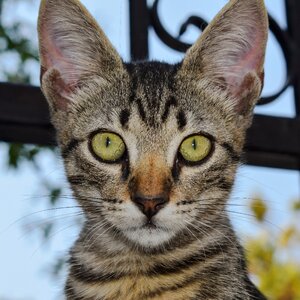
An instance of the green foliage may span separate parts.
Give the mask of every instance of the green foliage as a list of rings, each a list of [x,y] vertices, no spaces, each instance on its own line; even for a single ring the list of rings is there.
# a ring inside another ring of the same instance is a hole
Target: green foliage
[[[9,26],[5,26],[0,22],[0,59],[3,54],[12,53],[17,54],[18,59],[14,62],[17,67],[17,72],[7,71],[3,74],[1,76],[5,77],[7,81],[18,83],[31,83],[30,75],[26,71],[25,64],[29,61],[38,61],[38,52],[36,48],[28,37],[23,36],[21,28],[24,25],[17,21]],[[54,148],[48,147],[42,147],[34,145],[15,144],[11,143],[8,148],[8,166],[13,169],[17,170],[23,162],[27,162],[32,165],[42,178],[43,185],[49,188],[49,202],[54,205],[58,200],[61,190],[60,188],[50,188],[50,184],[48,183],[46,178],[42,176],[38,163],[36,161],[37,156],[42,152],[49,151],[54,151]],[[0,0],[0,21],[2,20],[2,15],[7,13],[4,9],[4,4],[8,3],[8,0]],[[16,5],[18,1],[14,0]]]
[[[53,188],[50,193],[50,201],[53,206],[59,201],[62,191],[62,189],[60,188]]]
[[[57,260],[53,267],[52,268],[51,272],[54,278],[55,277],[56,277],[60,275],[61,270],[65,267],[66,263],[66,259],[67,258],[63,257],[58,259]]]
[[[21,36],[20,33],[20,29],[21,25],[20,23],[16,23],[12,25],[14,26],[6,27],[0,26],[0,34],[2,41],[2,45],[5,45],[4,50],[5,51],[12,51],[17,52],[20,56],[21,62],[23,63],[27,61],[28,59],[32,59],[36,60],[38,59],[38,55],[36,49],[33,49],[33,48],[30,41],[26,38]]]
[[[17,57],[15,58],[13,71],[9,70],[3,70],[1,75],[6,81],[14,83],[21,83],[28,84],[32,83],[30,74],[26,70],[26,62],[38,62],[38,51],[30,39],[22,34],[22,26],[25,25],[17,21],[16,22],[7,26],[0,22],[0,58],[7,54],[13,54]],[[24,162],[32,168],[33,168],[40,182],[39,187],[40,191],[46,191],[48,195],[48,199],[49,207],[53,207],[58,204],[62,193],[62,186],[57,186],[50,182],[40,165],[38,161],[38,157],[48,151],[52,152],[57,151],[52,147],[42,147],[35,145],[28,145],[13,143],[8,145],[7,162],[8,167],[16,171],[19,170]],[[49,240],[55,224],[52,221],[40,224],[36,227],[39,229],[44,240]],[[17,6],[18,0],[0,0],[0,21],[2,20],[2,16],[7,13],[12,13],[12,11],[7,11],[4,9],[8,3],[14,1]],[[35,31],[37,29],[31,28]]]
[[[7,81],[17,83],[30,83],[31,79],[29,74],[25,70],[25,66],[26,62],[31,60],[38,61],[38,52],[36,48],[28,38],[23,36],[21,32],[21,28],[23,24],[16,22],[9,26],[4,26],[1,21],[2,21],[2,15],[7,12],[3,11],[4,3],[8,2],[8,0],[0,0],[0,58],[2,54],[12,53],[17,54],[18,59],[15,62],[17,68],[17,72],[7,71],[2,71],[5,73],[0,75],[5,77]]]
[[[21,162],[24,161],[34,162],[37,155],[43,149],[40,147],[21,144],[11,144],[9,145],[8,154],[8,166],[14,169],[17,169]]]

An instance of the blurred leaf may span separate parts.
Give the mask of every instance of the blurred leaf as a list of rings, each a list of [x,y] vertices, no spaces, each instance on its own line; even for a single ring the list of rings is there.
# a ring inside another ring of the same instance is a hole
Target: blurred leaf
[[[275,252],[275,248],[274,247],[265,237],[266,236],[260,236],[259,238],[251,240],[248,241],[246,245],[248,259],[250,263],[249,267],[251,272],[256,273],[260,273],[261,271],[262,270],[269,269],[272,264]]]
[[[296,235],[296,228],[294,226],[290,226],[285,229],[279,238],[279,242],[281,246],[286,247],[288,246],[288,244],[292,238]]]
[[[5,72],[6,77],[8,82],[14,83],[18,83],[29,84],[30,82],[30,77],[29,75],[24,73],[22,69],[21,71],[16,74],[17,73],[9,73]]]
[[[37,154],[40,152],[41,148],[35,147],[34,148],[29,150],[26,154],[26,156],[28,160],[33,161]]]
[[[24,145],[20,144],[11,144],[9,145],[9,149],[8,158],[9,156],[8,165],[11,167],[16,169],[18,167],[20,159],[21,159],[21,155],[23,148],[24,150]]]
[[[18,168],[20,163],[25,160],[27,161],[34,162],[34,160],[37,154],[45,147],[41,148],[42,147],[13,143],[9,144],[8,157],[8,166],[12,168],[17,169]]]
[[[61,188],[54,188],[56,189],[52,189],[50,195],[50,203],[53,205],[55,205],[59,199],[62,191]]]
[[[43,234],[43,238],[46,240],[48,240],[52,232],[53,228],[53,223],[49,223],[45,224],[42,228]]]
[[[255,217],[257,221],[262,222],[265,220],[265,216],[267,212],[267,206],[266,204],[261,198],[257,197],[253,199],[250,205],[251,210],[254,214]]]
[[[296,200],[295,202],[294,200],[292,207],[294,211],[300,211],[300,200]]]
[[[52,271],[52,275],[55,277],[57,277],[62,271],[66,265],[67,261],[66,263],[66,258],[64,257],[60,257],[62,258],[58,258],[56,262],[53,266]]]

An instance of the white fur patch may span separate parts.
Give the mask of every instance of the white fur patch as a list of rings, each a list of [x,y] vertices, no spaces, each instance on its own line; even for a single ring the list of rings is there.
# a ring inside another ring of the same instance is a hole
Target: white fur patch
[[[126,204],[125,211],[126,216],[127,215],[126,222],[124,219],[117,225],[122,231],[125,236],[131,241],[135,243],[144,247],[151,248],[163,245],[172,239],[178,232],[184,228],[184,222],[179,220],[182,219],[182,215],[176,214],[176,206],[173,204],[169,204],[164,208],[159,211],[157,215],[156,214],[152,220],[154,225],[150,226],[147,226],[147,219],[138,209],[134,204],[128,203],[130,204]]]

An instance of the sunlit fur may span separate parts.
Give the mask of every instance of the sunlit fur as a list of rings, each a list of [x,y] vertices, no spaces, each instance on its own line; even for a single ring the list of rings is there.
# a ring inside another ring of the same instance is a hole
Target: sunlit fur
[[[42,72],[42,89],[48,101],[65,164],[66,173],[75,197],[85,213],[86,221],[79,238],[71,251],[69,275],[66,286],[66,296],[68,300],[84,299],[158,300],[195,299],[264,299],[248,278],[243,252],[233,231],[225,209],[239,163],[244,143],[246,130],[251,123],[253,108],[260,94],[262,87],[264,54],[267,36],[267,16],[262,0],[232,0],[218,15],[196,43],[188,52],[182,63],[175,65],[156,62],[123,63],[100,28],[77,0],[42,0],[39,21],[39,35]],[[128,157],[123,161],[114,164],[101,162],[93,154],[90,147],[91,135],[100,130],[117,133],[126,145]],[[192,166],[179,159],[178,150],[183,140],[193,134],[203,134],[210,138],[213,145],[210,155],[202,162]],[[149,196],[167,194],[169,202],[151,219],[151,224],[132,199],[136,192]]]

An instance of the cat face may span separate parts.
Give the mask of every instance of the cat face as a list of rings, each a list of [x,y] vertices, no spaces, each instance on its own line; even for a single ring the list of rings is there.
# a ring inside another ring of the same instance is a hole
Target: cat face
[[[200,222],[212,221],[220,214],[233,181],[234,173],[237,164],[243,137],[229,119],[230,113],[220,101],[214,101],[210,95],[204,93],[202,89],[195,90],[189,82],[182,82],[178,76],[178,66],[151,63],[151,64],[126,65],[127,72],[122,79],[103,88],[99,85],[79,106],[75,105],[73,110],[70,124],[66,124],[66,131],[71,131],[71,145],[76,145],[64,153],[68,175],[77,198],[92,217],[115,227],[133,242],[152,247],[159,245],[169,240],[179,232],[196,225]],[[113,133],[119,136],[125,145],[125,153],[115,162],[107,162],[97,156],[91,145],[93,138],[102,133]],[[210,146],[207,156],[195,162],[185,160],[180,152],[180,147],[186,138],[200,135],[208,138]],[[138,194],[143,198],[165,198],[165,203],[150,220],[135,200]],[[234,139],[236,145],[231,145]]]
[[[197,42],[188,52],[182,63],[175,65],[154,62],[124,64],[93,19],[77,1],[49,1],[42,1],[39,24],[40,48],[42,71],[42,88],[49,103],[65,163],[67,175],[75,196],[85,212],[88,222],[92,224],[99,235],[105,231],[126,244],[148,249],[161,247],[182,236],[204,235],[224,214],[224,206],[232,185],[244,142],[245,132],[250,123],[253,107],[259,96],[262,86],[264,51],[266,42],[267,20],[262,1],[231,1],[215,19]]]

